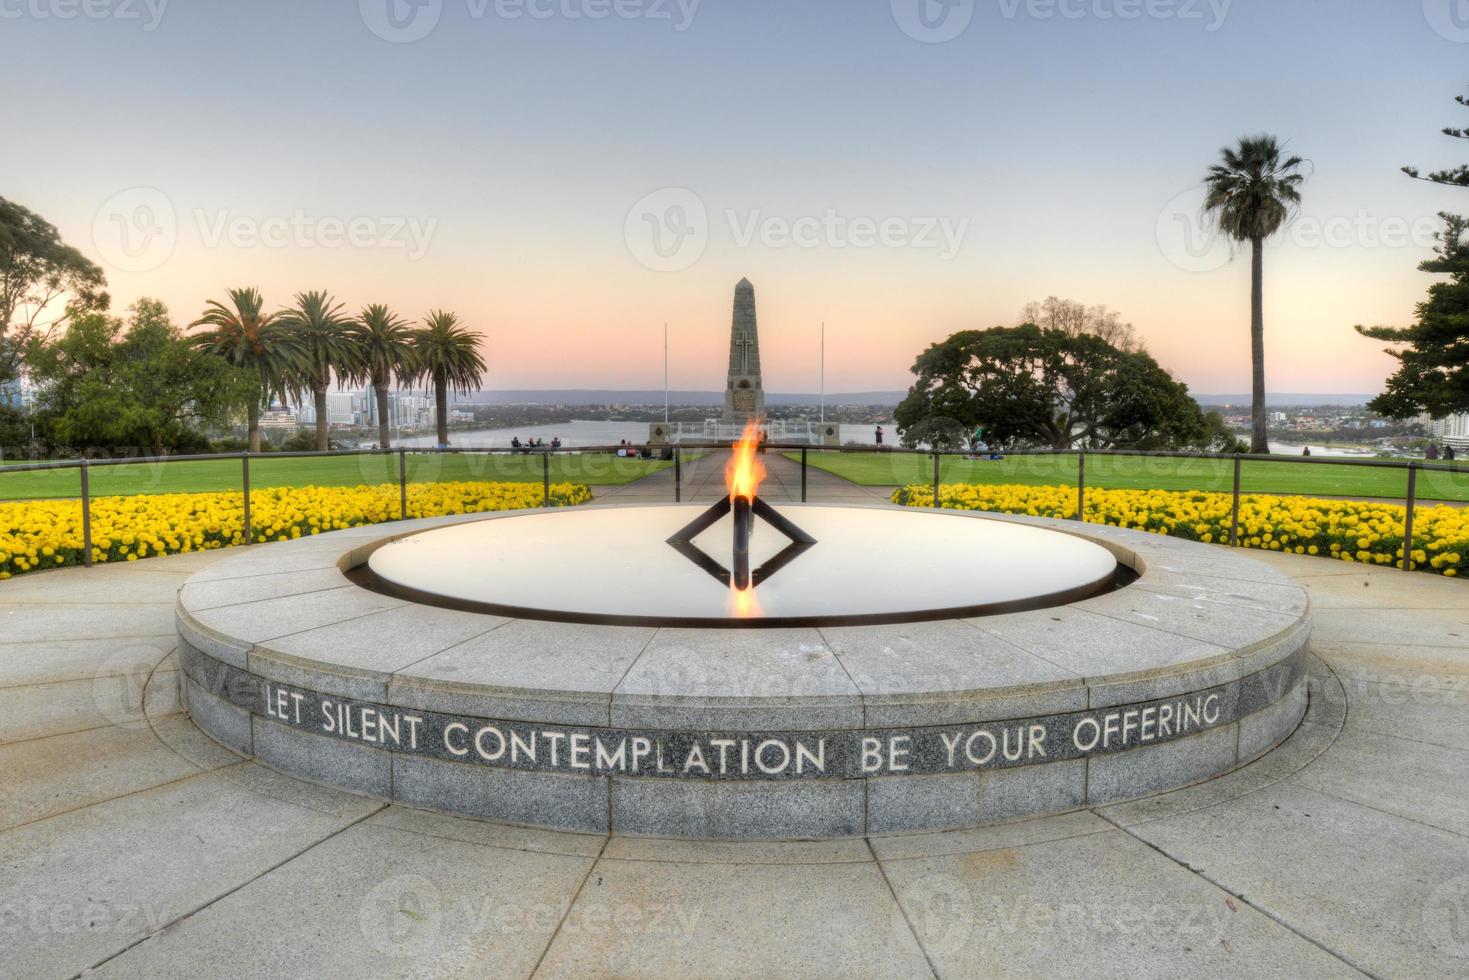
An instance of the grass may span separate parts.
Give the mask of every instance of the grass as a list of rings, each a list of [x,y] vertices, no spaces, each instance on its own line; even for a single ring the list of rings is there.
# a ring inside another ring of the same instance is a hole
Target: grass
[[[241,485],[242,463],[236,459],[99,466],[90,467],[90,490],[93,496],[101,496],[238,490]],[[251,487],[300,486],[350,486],[398,482],[398,456],[284,457],[266,454],[250,458]],[[465,480],[541,483],[543,462],[536,456],[410,454],[406,457],[409,482],[441,482]],[[590,485],[623,485],[673,465],[669,462],[620,458],[607,454],[554,455],[550,462],[550,481],[584,483]],[[0,472],[0,500],[70,498],[81,495],[77,469]]]
[[[1246,460],[1242,465],[1241,487],[1243,492],[1402,499],[1406,492],[1407,470],[1358,466]],[[1231,491],[1233,478],[1233,461],[1209,459],[1171,459],[1135,456],[1087,456],[1086,483],[1096,488]],[[951,483],[1043,485],[1075,485],[1077,478],[1076,456],[1010,456],[998,461],[944,457],[940,482]],[[933,457],[901,454],[849,454],[810,452],[808,464],[861,485],[888,486],[932,483]],[[1418,473],[1417,494],[1421,500],[1469,501],[1469,473]]]

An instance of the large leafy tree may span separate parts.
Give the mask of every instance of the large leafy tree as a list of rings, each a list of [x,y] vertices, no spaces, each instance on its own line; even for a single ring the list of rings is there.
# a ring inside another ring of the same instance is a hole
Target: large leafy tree
[[[1304,160],[1299,156],[1284,157],[1282,148],[1275,136],[1242,137],[1236,146],[1221,149],[1221,162],[1212,166],[1205,177],[1206,195],[1204,211],[1233,242],[1250,245],[1251,254],[1252,453],[1269,453],[1264,365],[1263,244],[1284,225],[1300,205],[1299,187],[1305,177],[1298,171]]]
[[[401,383],[413,375],[415,351],[413,330],[408,323],[397,316],[384,304],[373,304],[364,308],[349,330],[360,351],[363,374],[374,389],[379,423],[379,445],[384,449],[390,445],[391,430],[388,401],[388,390],[395,380]]]
[[[1453,168],[1433,171],[1425,175],[1417,167],[1405,166],[1401,169],[1411,177],[1439,184],[1462,187],[1469,187],[1469,164],[1463,164]],[[1460,140],[1469,140],[1469,128],[1457,127],[1446,127],[1441,130],[1443,135]],[[1469,108],[1469,97],[1458,95],[1454,100],[1462,107]]]
[[[464,394],[478,387],[488,367],[478,350],[478,336],[460,323],[456,315],[447,311],[433,310],[425,317],[424,326],[414,333],[416,377],[425,379],[432,385],[435,397],[438,446],[448,446],[447,395],[449,388]]]
[[[1123,321],[1119,312],[1102,305],[1087,306],[1077,301],[1051,296],[1042,301],[1028,303],[1022,310],[1017,324],[1034,324],[1044,329],[1058,329],[1074,336],[1084,334],[1100,337],[1119,349],[1126,351],[1140,350],[1143,346],[1132,324]]]
[[[983,425],[987,442],[996,447],[1095,448],[1226,448],[1214,443],[1223,428],[1212,425],[1182,383],[1176,381],[1145,352],[1120,350],[1101,338],[1026,325],[959,332],[921,354],[913,367],[917,380],[895,413],[906,443],[950,444],[953,436]]]
[[[246,402],[249,448],[253,453],[261,450],[260,412],[275,396],[284,400],[295,392],[295,380],[302,372],[303,357],[293,335],[286,327],[279,314],[264,312],[264,301],[258,288],[249,287],[228,290],[226,302],[210,301],[201,317],[189,326],[209,328],[190,337],[196,348],[247,374],[253,380],[254,392]]]
[[[1355,327],[1363,335],[1395,344],[1386,351],[1400,362],[1397,371],[1387,380],[1385,391],[1368,404],[1370,408],[1390,417],[1405,418],[1424,412],[1436,418],[1469,410],[1469,217],[1441,211],[1444,229],[1438,233],[1434,257],[1421,262],[1418,268],[1425,273],[1449,278],[1430,285],[1427,299],[1417,305],[1415,324],[1405,328],[1387,326]],[[1448,186],[1469,187],[1469,164],[1424,174],[1416,167],[1406,166],[1401,169],[1411,177]],[[1469,128],[1446,127],[1441,133],[1455,139],[1469,139]],[[1462,95],[1455,97],[1458,104],[1469,108],[1469,99]]]
[[[225,423],[254,393],[254,381],[218,358],[201,356],[171,319],[165,306],[157,300],[142,299],[131,307],[126,321],[97,312],[76,316],[50,339],[34,341],[28,356],[29,369],[39,388],[36,417],[53,448],[161,455],[174,450],[203,448],[205,441],[199,427]]]
[[[1445,229],[1437,234],[1436,256],[1419,264],[1419,270],[1449,279],[1433,283],[1428,290],[1428,298],[1416,306],[1416,320],[1409,328],[1356,326],[1363,335],[1395,344],[1386,351],[1400,362],[1397,371],[1387,380],[1385,391],[1369,403],[1370,409],[1391,417],[1405,418],[1425,412],[1436,418],[1469,410],[1469,217],[1444,213]]]
[[[19,373],[20,359],[35,335],[58,329],[74,311],[107,307],[104,272],[73,247],[62,241],[56,227],[22,206],[0,196],[0,383],[12,379]],[[57,302],[65,302],[65,312],[46,323],[42,318],[55,315]]]
[[[312,391],[315,407],[316,448],[323,451],[329,448],[329,425],[327,397],[334,375],[339,381],[350,382],[360,379],[363,369],[361,351],[350,331],[351,322],[342,305],[324,291],[309,291],[295,295],[295,305],[281,312],[281,321],[292,334],[300,359],[297,379],[299,386]]]

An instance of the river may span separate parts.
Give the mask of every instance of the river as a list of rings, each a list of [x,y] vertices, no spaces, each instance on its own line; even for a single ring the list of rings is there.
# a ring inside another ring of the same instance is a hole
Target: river
[[[647,442],[650,423],[635,421],[610,421],[576,420],[569,423],[450,432],[450,445],[457,448],[508,448],[512,438],[519,436],[522,442],[539,438],[549,445],[553,438],[559,438],[564,446],[569,448],[614,445],[624,440],[640,444]],[[873,445],[875,426],[842,424],[840,429],[843,442],[855,442],[867,445]],[[394,445],[413,447],[434,446],[437,437],[430,434],[409,436],[394,440]],[[889,445],[895,444],[897,437],[895,424],[883,423],[885,442]]]

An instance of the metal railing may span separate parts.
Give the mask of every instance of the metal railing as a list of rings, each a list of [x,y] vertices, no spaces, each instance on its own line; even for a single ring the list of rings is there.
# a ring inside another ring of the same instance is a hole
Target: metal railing
[[[251,495],[251,461],[343,457],[397,457],[400,520],[408,519],[408,456],[448,455],[521,458],[539,456],[541,461],[542,507],[551,505],[551,456],[615,457],[672,463],[674,502],[683,502],[686,455],[729,449],[728,441],[638,447],[642,455],[623,457],[629,446],[607,446],[512,448],[402,447],[383,449],[211,454],[42,461],[0,466],[0,476],[12,473],[76,469],[79,473],[84,565],[92,566],[91,472],[98,467],[128,466],[236,460],[241,463],[240,488],[243,500],[243,542],[252,544]],[[1085,522],[1087,485],[1086,462],[1088,457],[1118,457],[1212,461],[1232,466],[1230,545],[1239,545],[1242,467],[1245,462],[1390,469],[1406,471],[1403,567],[1412,571],[1413,518],[1418,499],[1418,473],[1469,474],[1469,465],[1445,462],[1317,456],[1282,456],[1258,454],[1216,454],[1184,451],[1083,449],[959,450],[910,449],[901,447],[851,446],[813,447],[805,443],[770,443],[764,445],[765,451],[799,455],[801,502],[808,501],[809,453],[874,454],[893,459],[931,457],[934,507],[941,507],[942,463],[946,457],[978,458],[992,454],[1008,458],[1076,457],[1077,520]]]

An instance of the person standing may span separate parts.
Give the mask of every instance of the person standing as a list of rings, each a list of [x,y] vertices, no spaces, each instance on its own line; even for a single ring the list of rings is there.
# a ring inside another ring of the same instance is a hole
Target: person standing
[[[877,425],[875,432],[875,443],[878,448],[883,446],[884,433],[881,425]]]

